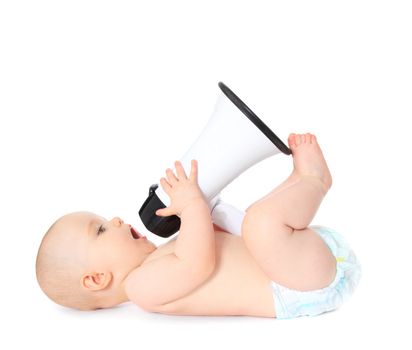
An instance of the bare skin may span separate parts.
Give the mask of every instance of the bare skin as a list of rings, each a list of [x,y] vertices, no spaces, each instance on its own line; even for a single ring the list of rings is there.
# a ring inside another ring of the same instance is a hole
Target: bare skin
[[[303,291],[319,289],[328,286],[333,280],[336,273],[336,260],[323,240],[312,230],[308,227],[322,200],[331,186],[332,180],[328,167],[314,135],[309,134],[301,135],[290,134],[288,141],[293,156],[294,168],[290,176],[281,184],[264,197],[249,207],[242,225],[242,237],[218,231],[216,237],[216,271],[200,286],[185,296],[151,311],[177,315],[245,315],[269,317],[277,317],[270,284],[273,281],[289,288]],[[158,251],[159,256],[174,250],[173,241],[167,244]]]
[[[255,259],[270,279],[289,288],[299,290],[311,290],[325,287],[333,281],[336,271],[336,262],[328,247],[320,237],[308,227],[317,211],[322,201],[332,184],[332,177],[315,136],[311,134],[291,134],[287,140],[292,151],[294,168],[288,179],[263,198],[251,205],[248,209],[242,228],[242,236],[247,247]]]
[[[179,315],[245,315],[267,317],[275,317],[276,313],[271,286],[271,280],[295,290],[312,290],[325,287],[332,282],[336,273],[336,261],[328,247],[318,235],[308,227],[323,199],[332,184],[332,178],[315,136],[310,134],[299,135],[291,134],[288,141],[293,157],[294,169],[288,178],[264,197],[251,205],[247,210],[242,226],[242,236],[233,235],[214,226],[216,261],[213,272],[194,288],[175,300],[146,309],[148,311]],[[142,283],[133,283],[133,271],[147,271],[151,265],[176,253],[177,237],[158,247],[141,237],[137,240],[132,235],[131,228],[118,218],[109,221],[91,213],[81,212],[68,215],[59,222],[52,237],[59,243],[60,239],[57,231],[62,231],[62,236],[77,244],[71,247],[63,242],[63,251],[85,252],[87,259],[79,266],[84,269],[79,285],[81,292],[96,295],[96,307],[110,307],[131,299],[125,288],[127,282],[137,290],[151,282],[154,291],[158,291],[157,285],[162,282],[160,276],[153,274]],[[171,207],[182,205],[177,199],[184,199],[187,191],[180,191],[181,195],[176,197]],[[169,288],[163,289],[165,293],[171,292]],[[53,250],[49,243],[47,251]],[[175,286],[180,283],[170,283]],[[168,179],[173,183],[173,178]]]

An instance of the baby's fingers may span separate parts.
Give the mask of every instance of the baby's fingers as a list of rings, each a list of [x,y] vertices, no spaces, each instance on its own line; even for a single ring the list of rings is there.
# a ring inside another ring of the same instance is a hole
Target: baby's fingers
[[[189,178],[191,181],[196,182],[197,182],[198,172],[198,164],[197,160],[193,159],[191,162],[191,172]]]
[[[166,171],[167,181],[168,179],[169,184],[173,185],[174,184],[177,182],[178,182],[178,180],[173,172],[169,167]]]
[[[171,186],[167,181],[166,179],[162,177],[160,180],[161,185],[164,190],[168,195],[171,189]]]
[[[173,214],[168,206],[167,208],[159,209],[154,213],[158,216],[168,217],[167,216],[173,215]]]
[[[180,161],[176,161],[175,164],[176,171],[179,179],[187,179],[187,177],[184,169]]]

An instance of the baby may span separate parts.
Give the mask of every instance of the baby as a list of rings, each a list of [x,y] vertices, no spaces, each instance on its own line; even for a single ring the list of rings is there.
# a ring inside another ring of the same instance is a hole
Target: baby
[[[159,183],[170,198],[170,206],[155,212],[160,216],[178,215],[181,220],[180,234],[158,247],[117,216],[110,220],[89,212],[76,212],[61,217],[49,228],[39,248],[36,264],[37,280],[46,295],[58,304],[83,310],[113,307],[130,300],[146,311],[176,315],[241,315],[265,317],[288,318],[317,315],[337,308],[353,293],[361,275],[361,267],[355,255],[341,235],[335,231],[321,226],[308,226],[332,184],[331,175],[315,136],[308,134],[290,134],[288,141],[293,156],[294,170],[285,181],[247,209],[241,225],[241,235],[232,234],[213,224],[210,205],[204,198],[197,181],[198,163],[193,159],[188,177],[179,161],[175,163],[175,173],[170,169],[166,169],[166,175]]]

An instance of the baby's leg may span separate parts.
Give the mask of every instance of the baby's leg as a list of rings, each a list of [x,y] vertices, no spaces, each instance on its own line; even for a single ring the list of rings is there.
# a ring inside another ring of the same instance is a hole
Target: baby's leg
[[[293,154],[294,168],[292,175],[282,184],[266,196],[249,207],[242,225],[242,236],[249,250],[266,274],[274,281],[289,288],[299,290],[311,290],[325,287],[333,281],[336,271],[336,260],[328,247],[318,234],[307,227],[310,223],[332,183],[331,175],[328,168],[315,136],[310,134],[300,135],[291,134],[288,141]]]
[[[241,231],[242,223],[245,217],[246,212],[237,208],[234,206],[221,200],[220,194],[211,200],[210,205],[212,209],[211,213],[213,222],[216,224],[215,229],[221,230],[222,229],[226,231],[236,235],[241,236]],[[265,200],[268,196],[281,190],[287,187],[296,182],[297,179],[294,172],[285,181],[269,194],[265,197],[259,200],[259,202]],[[246,211],[250,209],[248,208]]]

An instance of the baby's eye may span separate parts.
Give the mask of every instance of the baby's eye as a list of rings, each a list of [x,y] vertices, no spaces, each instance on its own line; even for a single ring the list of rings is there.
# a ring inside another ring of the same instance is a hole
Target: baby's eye
[[[103,226],[104,225],[100,225],[100,226],[97,233],[98,235],[102,233],[106,230]]]

